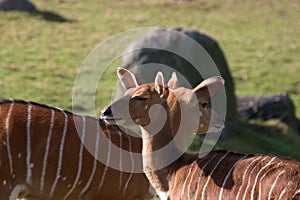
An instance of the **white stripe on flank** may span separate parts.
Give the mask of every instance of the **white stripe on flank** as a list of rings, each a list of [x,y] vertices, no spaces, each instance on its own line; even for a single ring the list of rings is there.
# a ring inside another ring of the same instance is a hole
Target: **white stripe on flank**
[[[294,196],[298,195],[299,193],[300,195],[300,189],[299,189],[295,192]]]
[[[200,168],[198,167],[203,160],[204,162],[204,159],[202,159],[198,162],[196,159],[195,164],[195,168],[190,180],[188,190],[188,199],[191,199],[190,196],[191,185],[193,180],[194,180],[193,177],[195,177],[195,173],[198,171],[196,170]]]
[[[120,136],[120,141],[119,146],[120,144],[119,148],[120,162],[119,166],[120,170],[118,171],[120,171],[119,182],[119,189],[121,189],[122,185],[123,172],[122,169],[122,141],[123,143],[122,138],[122,133],[118,132]]]
[[[221,162],[229,153],[230,152],[226,152],[226,154],[222,156],[213,169],[208,177],[208,178],[205,185],[204,186],[202,191],[202,195],[201,199],[205,199],[204,198],[205,191],[209,182],[211,177],[218,166]]]
[[[11,115],[14,104],[13,100],[12,103],[10,105],[7,115],[5,122],[6,139],[6,144],[8,156],[9,161],[10,171],[12,177],[14,176],[13,167],[12,155],[11,154],[10,143],[9,126],[10,117]]]
[[[132,166],[129,178],[128,179],[125,184],[124,188],[123,189],[123,194],[125,194],[126,190],[131,179],[133,175],[134,171],[134,161],[131,145],[131,138],[128,136],[130,135],[124,134],[128,139],[129,145],[129,150],[131,162]]]
[[[64,123],[64,127],[61,139],[61,142],[59,152],[58,164],[56,174],[55,179],[53,183],[49,194],[49,198],[52,198],[54,192],[58,181],[60,177],[61,170],[63,157],[63,154],[65,139],[67,131],[68,123],[68,117],[66,113],[62,110],[61,111],[65,117]]]
[[[260,169],[255,178],[253,186],[251,192],[251,200],[255,199],[254,198],[254,192],[258,178],[262,171],[270,165],[276,157],[273,157],[267,164]]]
[[[68,198],[68,197],[73,191],[77,185],[81,174],[82,168],[83,152],[84,144],[85,140],[86,128],[86,120],[84,116],[81,116],[82,120],[82,128],[80,140],[80,148],[78,162],[78,168],[76,177],[71,188],[68,193],[67,193],[63,199],[64,200]],[[79,134],[78,132],[77,134]]]
[[[286,170],[282,170],[277,176],[271,187],[270,192],[269,190],[268,200],[272,199],[271,198],[271,195],[273,190],[276,185],[277,182],[279,178],[285,171]]]
[[[236,200],[238,200],[239,196],[240,193],[244,183],[245,177],[246,179],[246,175],[248,171],[248,170],[252,164],[253,163],[262,157],[260,156],[258,156],[258,157],[252,160],[248,165],[245,170],[242,178],[242,182],[240,186],[236,196]]]
[[[26,178],[26,184],[27,182],[30,186],[32,183],[32,172],[31,167],[32,169],[31,162],[31,137],[30,133],[31,119],[31,115],[32,105],[28,102],[27,118],[26,133],[27,138],[26,139],[26,144],[27,142],[26,149],[26,153],[27,151],[26,158],[27,171]]]
[[[96,133],[97,137],[96,135],[96,140],[94,156],[94,161],[92,171],[88,181],[86,185],[82,191],[81,190],[80,196],[81,196],[88,190],[93,179],[95,174],[97,165],[97,161],[99,154],[99,149],[100,133],[100,124],[99,126],[98,121],[96,121],[97,132]]]
[[[197,195],[198,197],[199,184],[203,173],[206,167],[217,155],[216,153],[215,155],[211,157],[209,161],[202,167],[201,172],[199,175],[197,182],[197,186],[196,189],[197,187],[196,191],[195,200],[198,200]],[[204,159],[203,157],[202,159]]]
[[[243,200],[245,200],[245,198],[247,193],[248,187],[249,189],[251,177],[254,172],[255,168],[258,166],[258,162],[251,170],[248,177],[248,181],[246,187],[244,191]],[[264,158],[260,161],[263,161],[269,157],[262,157]]]
[[[107,134],[108,138],[108,145],[107,158],[104,171],[103,172],[100,183],[98,187],[98,191],[97,189],[98,192],[102,186],[104,182],[105,177],[108,169],[108,163],[110,162],[111,150],[111,137],[110,133]],[[108,130],[107,126],[106,124],[106,129]],[[106,136],[103,133],[104,137]]]
[[[190,165],[189,168],[188,174],[185,178],[185,180],[182,188],[181,195],[181,199],[185,199],[183,197],[185,190],[188,178],[191,174],[193,167],[193,165],[194,163]]]
[[[281,200],[286,191],[284,188],[280,194],[279,198],[277,199]]]
[[[246,158],[248,155],[246,155],[244,156],[235,162],[234,164],[228,172],[223,182],[219,195],[219,200],[222,200],[223,190],[229,177],[229,176],[238,162]]]
[[[261,184],[263,181],[263,180],[268,173],[274,169],[271,168],[269,169],[268,169],[260,179],[259,186],[258,199],[257,197],[258,200],[261,199]]]
[[[45,177],[47,166],[48,157],[50,145],[51,140],[52,136],[53,127],[54,123],[55,112],[52,108],[51,111],[51,117],[49,130],[47,139],[46,144],[45,152],[44,155],[42,171],[40,182],[40,193],[42,193],[44,189],[44,183]]]

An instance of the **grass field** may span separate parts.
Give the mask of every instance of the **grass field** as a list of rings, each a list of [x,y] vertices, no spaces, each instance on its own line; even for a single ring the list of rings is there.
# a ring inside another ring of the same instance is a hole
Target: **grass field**
[[[239,1],[235,0],[211,1],[157,1],[136,0],[120,1],[103,1],[89,0],[85,1],[69,0],[53,0],[49,1],[31,0],[40,12],[33,14],[18,12],[0,12],[0,28],[1,32],[0,41],[0,96],[10,98],[26,99],[68,109],[72,108],[72,89],[77,72],[84,59],[95,46],[113,35],[130,29],[155,26],[178,27],[197,29],[215,38],[219,43],[225,54],[236,84],[236,95],[269,94],[288,92],[293,100],[297,110],[297,116],[300,117],[300,24],[300,0],[291,0]],[[244,152],[269,153],[287,156],[300,160],[300,141],[299,137],[278,121],[266,122],[254,122],[247,123],[241,122],[240,127],[241,134],[236,138],[218,143],[217,148],[226,148]],[[99,89],[96,104],[99,108],[108,103],[111,95],[116,77],[114,70],[107,72],[105,82]]]

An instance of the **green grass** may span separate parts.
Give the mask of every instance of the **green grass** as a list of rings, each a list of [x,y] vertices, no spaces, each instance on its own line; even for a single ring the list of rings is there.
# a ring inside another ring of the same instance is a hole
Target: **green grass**
[[[236,95],[270,94],[288,92],[293,100],[297,110],[297,116],[300,117],[300,55],[300,26],[299,22],[300,14],[300,5],[298,1],[291,0],[241,1],[233,0],[219,1],[213,0],[208,2],[203,0],[187,1],[148,1],[144,0],[140,1],[133,0],[123,1],[102,1],[90,0],[84,1],[70,0],[66,1],[54,0],[49,1],[31,0],[41,12],[54,12],[58,15],[67,18],[69,22],[55,22],[55,17],[48,21],[42,14],[32,14],[21,12],[0,12],[0,28],[1,32],[0,43],[0,96],[10,98],[27,99],[68,109],[72,109],[72,89],[77,72],[84,59],[95,46],[113,35],[130,29],[153,26],[180,27],[196,29],[200,30],[216,39],[223,50],[225,54],[236,84]],[[246,151],[266,153],[274,152],[299,159],[300,152],[294,143],[290,143],[289,137],[281,133],[268,135],[273,126],[269,127],[256,122],[251,124],[241,123],[241,135],[237,138],[223,143],[216,147],[229,148],[234,147],[239,151]],[[108,103],[113,90],[116,77],[114,70],[109,70],[105,76],[105,80],[97,90],[96,99],[96,104],[99,108]],[[292,145],[287,155],[277,149],[288,148]],[[118,66],[119,60],[113,63],[114,67]]]
[[[250,121],[249,123],[243,122],[240,123],[240,134],[236,137],[232,139],[224,141],[219,140],[213,149],[225,149],[242,153],[251,154],[257,154],[280,155],[289,158],[300,160],[300,136],[292,130],[286,125],[278,120],[271,120],[266,122],[258,121]],[[199,147],[203,144],[203,137],[196,137],[193,142],[192,146],[189,149],[191,153],[195,153],[199,151]]]

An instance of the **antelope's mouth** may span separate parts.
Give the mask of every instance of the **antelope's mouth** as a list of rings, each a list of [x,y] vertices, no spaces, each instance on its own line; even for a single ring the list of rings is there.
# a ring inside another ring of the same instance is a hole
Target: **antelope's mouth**
[[[109,116],[100,115],[100,119],[104,120],[106,123],[111,124],[116,124],[117,122],[122,120],[122,118],[116,118]]]
[[[104,120],[106,123],[111,124],[116,124],[116,122],[122,120],[122,118],[118,118],[114,117],[112,111],[111,106],[106,106],[108,107],[103,108],[101,111],[100,119]]]

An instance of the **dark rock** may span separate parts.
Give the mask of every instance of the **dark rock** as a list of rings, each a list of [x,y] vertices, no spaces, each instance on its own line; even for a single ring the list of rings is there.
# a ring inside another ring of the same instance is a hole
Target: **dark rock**
[[[288,95],[289,94],[277,94],[279,95],[256,96],[246,96],[238,97],[237,103],[238,107],[238,113],[239,117],[243,120],[258,119],[265,120],[274,119],[278,119],[285,123],[297,132],[300,132],[300,125],[298,120],[295,115],[295,108],[292,101]]]
[[[30,2],[27,0],[0,0],[0,10],[7,11],[17,10],[21,11],[25,11],[32,12],[36,11],[36,9],[34,5]]]
[[[175,69],[180,81],[180,85],[194,87],[204,79],[202,78],[216,75],[215,67],[216,65],[221,75],[226,81],[225,87],[227,102],[227,108],[225,127],[227,127],[223,130],[222,137],[227,138],[236,134],[237,128],[236,98],[234,92],[234,83],[227,64],[225,57],[216,40],[196,30],[184,30],[180,28],[175,29],[179,34],[170,34],[169,29],[157,28],[148,32],[141,38],[131,44],[128,48],[122,60],[122,66],[134,72],[144,82],[153,82],[155,76],[158,70],[163,71],[164,74],[167,80]],[[199,47],[199,43],[203,48]],[[191,59],[194,63],[190,63]],[[167,70],[164,66],[168,66]]]

